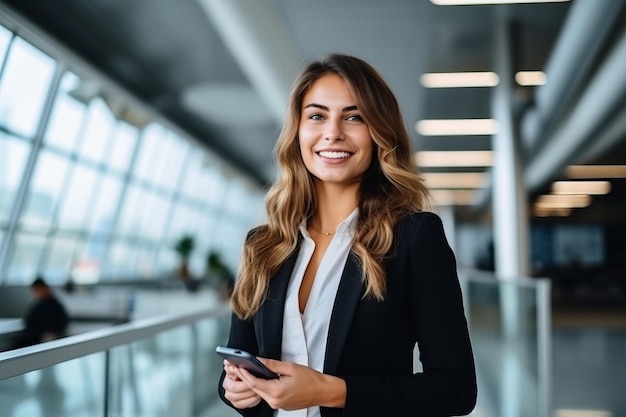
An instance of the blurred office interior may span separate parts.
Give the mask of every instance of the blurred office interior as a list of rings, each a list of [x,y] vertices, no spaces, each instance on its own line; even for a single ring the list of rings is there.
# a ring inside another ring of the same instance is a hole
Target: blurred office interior
[[[309,60],[336,51],[359,55],[378,69],[396,93],[416,152],[415,159],[432,193],[432,209],[443,218],[448,239],[456,254],[479,375],[479,398],[474,417],[618,417],[626,415],[626,255],[626,0],[488,1],[452,0],[135,0],[0,0],[0,384],[0,417],[75,416],[164,416],[203,417],[236,415],[215,396],[221,362],[212,351],[227,340],[229,311],[223,276],[236,273],[242,244],[248,230],[264,220],[264,196],[275,175],[272,151],[282,120],[290,85],[300,67]],[[40,273],[70,311],[70,336],[23,349],[1,352],[18,330],[29,299],[28,287]]]

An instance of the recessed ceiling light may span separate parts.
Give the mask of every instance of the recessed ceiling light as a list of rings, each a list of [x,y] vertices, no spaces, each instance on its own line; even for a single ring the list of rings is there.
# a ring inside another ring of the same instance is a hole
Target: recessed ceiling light
[[[572,165],[567,167],[565,173],[570,178],[626,178],[626,165]]]
[[[484,167],[491,166],[493,162],[493,151],[485,150],[480,150],[476,151],[420,151],[416,152],[416,159],[418,167]]]
[[[541,71],[520,71],[515,74],[515,79],[518,84],[522,86],[537,86],[544,85],[547,81],[547,77],[545,73]]]
[[[599,195],[608,194],[611,189],[611,183],[608,181],[557,181],[552,184],[552,194],[578,194]]]
[[[430,0],[433,4],[441,6],[464,5],[486,5],[505,4],[538,3],[549,3],[566,2],[570,0]]]
[[[492,87],[498,85],[499,81],[499,78],[497,74],[493,72],[460,72],[456,73],[428,73],[421,75],[420,80],[422,85],[427,88],[442,88],[465,87]]]
[[[472,173],[423,173],[422,176],[424,177],[426,186],[430,189],[467,189],[480,188],[485,186],[485,180],[486,174],[484,173],[470,172]]]
[[[498,132],[498,127],[497,122],[493,119],[433,119],[429,120],[421,120],[416,123],[415,129],[420,135],[427,136],[439,136],[492,135]]]

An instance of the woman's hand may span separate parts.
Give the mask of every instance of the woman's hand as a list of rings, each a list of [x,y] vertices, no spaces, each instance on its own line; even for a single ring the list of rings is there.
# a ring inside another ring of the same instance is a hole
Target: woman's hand
[[[247,382],[242,380],[239,368],[224,360],[225,377],[222,384],[225,391],[225,398],[235,407],[239,409],[250,408],[255,406],[261,401],[261,397],[252,390],[250,388]]]
[[[269,369],[279,374],[279,379],[266,380],[256,377],[242,367],[237,369],[239,378],[253,391],[266,401],[274,409],[290,410],[306,408],[314,406],[321,406],[341,408],[345,407],[346,391],[345,381],[337,377],[320,373],[312,368],[292,363],[262,358],[259,358]]]

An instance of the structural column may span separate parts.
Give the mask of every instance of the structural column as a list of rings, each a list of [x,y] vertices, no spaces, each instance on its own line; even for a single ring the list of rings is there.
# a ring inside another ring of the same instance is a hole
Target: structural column
[[[523,164],[518,133],[515,124],[512,106],[514,69],[512,60],[514,43],[513,39],[513,26],[501,17],[496,25],[494,38],[495,56],[494,68],[500,76],[501,83],[494,89],[492,104],[492,113],[499,126],[497,134],[493,135],[494,164],[492,173],[493,219],[495,272],[500,281],[499,297],[502,339],[500,358],[500,385],[502,389],[500,401],[500,417],[520,417],[522,408],[522,383],[525,372],[523,368],[523,352],[520,347],[526,320],[521,296],[523,295],[515,281],[528,274],[528,221],[526,195],[526,189],[523,178]]]
[[[508,280],[523,276],[528,276],[528,219],[526,195],[526,189],[523,176],[523,164],[519,137],[513,119],[512,102],[513,92],[512,37],[511,25],[502,20],[496,25],[495,44],[495,68],[500,77],[501,82],[494,90],[492,105],[492,113],[498,124],[498,133],[493,136],[492,147],[494,151],[494,164],[492,173],[493,197],[493,220],[496,275],[502,279]]]

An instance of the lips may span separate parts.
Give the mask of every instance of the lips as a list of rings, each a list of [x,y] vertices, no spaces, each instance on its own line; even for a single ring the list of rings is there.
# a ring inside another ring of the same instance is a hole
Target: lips
[[[341,159],[351,157],[352,153],[345,151],[320,151],[316,153],[323,158],[334,159]]]

